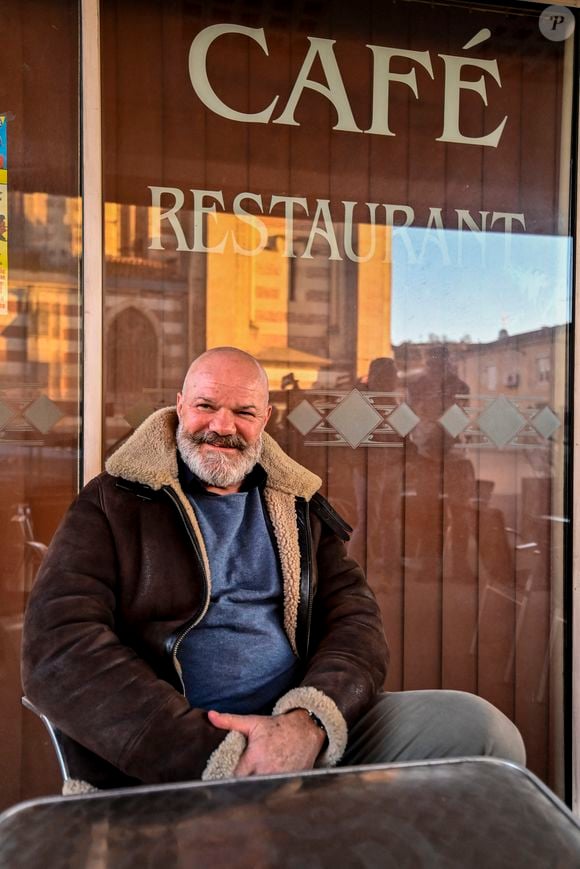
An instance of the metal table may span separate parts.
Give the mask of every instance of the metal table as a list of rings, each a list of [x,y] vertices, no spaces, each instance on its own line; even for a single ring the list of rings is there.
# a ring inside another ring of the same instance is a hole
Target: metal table
[[[348,768],[207,784],[199,782],[103,792],[88,796],[44,798],[17,805],[0,816],[0,866],[51,869],[85,867],[91,869],[149,867],[211,867],[217,869],[236,867],[268,867],[348,869],[352,867],[470,867],[542,867],[580,867],[580,826],[570,812],[534,775],[512,764],[486,759],[455,760]]]

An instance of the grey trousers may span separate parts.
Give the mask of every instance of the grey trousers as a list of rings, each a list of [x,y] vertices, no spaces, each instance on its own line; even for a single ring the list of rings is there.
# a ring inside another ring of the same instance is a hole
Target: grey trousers
[[[340,765],[374,764],[456,757],[488,756],[511,761],[524,765],[526,756],[523,740],[516,726],[500,711],[484,699],[465,692],[442,690],[419,690],[380,694],[371,709],[352,727],[347,747]]]

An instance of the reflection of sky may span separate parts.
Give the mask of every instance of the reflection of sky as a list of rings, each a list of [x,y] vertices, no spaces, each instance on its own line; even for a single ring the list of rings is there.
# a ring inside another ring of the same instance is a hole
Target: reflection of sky
[[[430,334],[453,341],[469,336],[472,341],[483,342],[494,340],[502,328],[512,335],[566,322],[570,319],[571,291],[571,241],[568,237],[516,234],[463,232],[409,228],[393,232],[393,254],[392,340],[395,345],[405,341],[428,341]]]

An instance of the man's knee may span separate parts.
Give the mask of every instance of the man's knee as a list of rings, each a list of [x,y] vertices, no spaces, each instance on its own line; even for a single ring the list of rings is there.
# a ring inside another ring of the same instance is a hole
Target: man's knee
[[[485,699],[467,692],[442,690],[432,692],[431,703],[438,708],[436,718],[443,730],[440,739],[446,733],[453,744],[452,749],[455,756],[484,756],[500,758],[524,765],[526,756],[523,740],[517,728],[507,716]]]
[[[353,729],[345,762],[394,762],[455,757],[489,756],[525,764],[525,750],[522,738],[514,724],[500,711],[486,700],[470,693],[446,690],[418,690],[387,693],[379,696],[372,708]]]

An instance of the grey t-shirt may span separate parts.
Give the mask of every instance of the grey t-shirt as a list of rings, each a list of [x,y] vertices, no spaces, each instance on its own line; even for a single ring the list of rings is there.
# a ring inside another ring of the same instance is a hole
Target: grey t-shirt
[[[259,489],[255,488],[228,495],[198,494],[188,497],[194,509],[206,544],[212,577],[211,602],[202,622],[190,631],[181,643],[178,655],[187,697],[192,707],[247,714],[270,711],[279,696],[295,684],[298,661],[291,648],[283,628],[282,577],[277,555],[270,534]]]

